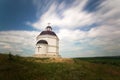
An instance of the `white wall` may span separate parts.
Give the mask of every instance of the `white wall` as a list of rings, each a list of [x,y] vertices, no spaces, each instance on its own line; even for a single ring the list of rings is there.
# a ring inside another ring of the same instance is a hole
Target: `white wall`
[[[48,50],[48,52],[54,52],[55,53],[57,49],[55,48],[57,47],[50,47],[49,45]]]
[[[37,44],[36,49],[36,54],[46,54],[48,49],[47,48],[48,45],[46,44]],[[42,47],[40,48],[38,50],[38,47]]]
[[[43,49],[42,49],[40,53],[38,53],[38,51],[35,53],[38,54],[48,54],[46,53],[51,54],[58,54],[59,52],[59,47],[58,49],[59,45],[59,40],[56,36],[46,35],[41,35],[37,37],[37,42],[40,40],[46,40],[48,42],[48,46],[47,49],[45,46],[41,45],[41,47],[45,48]],[[46,48],[47,50],[45,50]]]

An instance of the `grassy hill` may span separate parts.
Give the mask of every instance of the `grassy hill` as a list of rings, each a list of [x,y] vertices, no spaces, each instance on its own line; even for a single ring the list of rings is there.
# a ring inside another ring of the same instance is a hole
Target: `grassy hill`
[[[47,58],[43,59],[35,58],[31,58],[29,57],[27,58],[16,56],[1,54],[0,55],[0,80],[120,80],[120,57],[116,57],[96,58],[83,58],[65,59],[51,59]]]

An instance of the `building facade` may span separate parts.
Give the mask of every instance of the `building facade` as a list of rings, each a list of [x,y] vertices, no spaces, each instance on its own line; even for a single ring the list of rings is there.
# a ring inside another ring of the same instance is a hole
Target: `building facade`
[[[37,43],[36,41],[35,55],[33,56],[38,57],[44,58],[51,57],[60,57],[59,54],[59,39],[57,35],[52,31],[52,27],[51,26],[47,26],[46,29],[39,34],[36,39]]]

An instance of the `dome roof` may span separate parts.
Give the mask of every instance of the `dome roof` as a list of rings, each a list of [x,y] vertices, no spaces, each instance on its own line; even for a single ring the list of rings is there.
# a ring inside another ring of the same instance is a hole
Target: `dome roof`
[[[52,31],[43,31],[39,34],[42,35],[49,35],[56,36],[56,34]]]
[[[39,44],[47,44],[49,43],[45,40],[40,40],[36,43]]]
[[[52,30],[52,27],[50,26],[45,27],[47,28],[51,28]]]

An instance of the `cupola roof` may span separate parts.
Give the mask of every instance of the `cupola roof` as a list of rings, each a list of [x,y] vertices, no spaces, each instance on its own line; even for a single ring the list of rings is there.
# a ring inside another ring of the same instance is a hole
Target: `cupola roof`
[[[58,36],[52,31],[52,27],[48,25],[46,28],[47,29],[43,31],[39,34],[42,35],[47,35]]]

